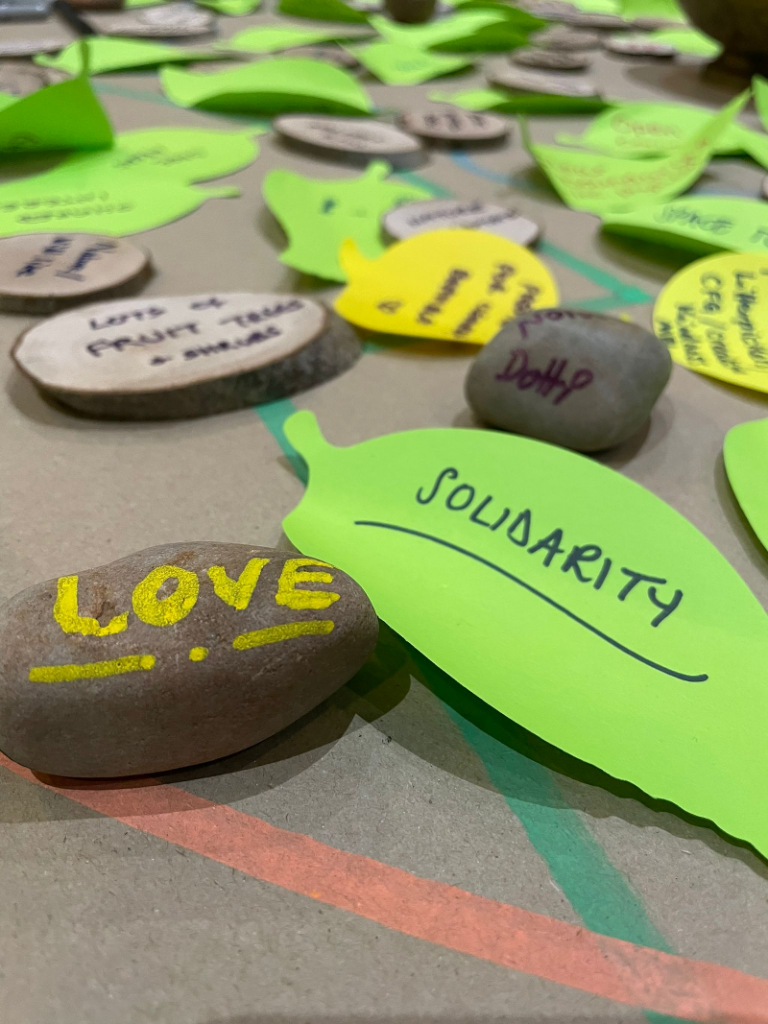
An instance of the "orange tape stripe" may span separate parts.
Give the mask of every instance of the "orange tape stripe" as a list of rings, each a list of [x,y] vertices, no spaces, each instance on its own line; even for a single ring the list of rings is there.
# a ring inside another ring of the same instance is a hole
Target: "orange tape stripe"
[[[470,893],[445,883],[427,880],[363,856],[340,851],[306,836],[278,828],[256,817],[194,796],[179,788],[144,779],[118,783],[74,783],[70,789],[52,786],[0,754],[0,764],[20,777],[140,831],[165,840],[271,884],[355,914],[402,933],[521,972],[625,1004],[696,1021],[723,1024],[768,1024],[768,981],[717,964],[687,959],[591,932],[585,928]]]

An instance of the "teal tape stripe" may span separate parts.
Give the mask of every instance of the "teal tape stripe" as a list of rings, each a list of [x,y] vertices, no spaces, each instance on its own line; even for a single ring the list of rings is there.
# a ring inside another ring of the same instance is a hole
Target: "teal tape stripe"
[[[668,952],[672,951],[648,917],[641,900],[624,877],[609,860],[580,817],[567,803],[551,771],[537,760],[532,750],[530,758],[523,751],[529,734],[486,705],[413,648],[406,644],[426,684],[435,695],[483,764],[490,782],[504,797],[510,809],[521,823],[532,844],[548,866],[552,877],[584,924],[593,931]],[[306,464],[285,435],[284,422],[295,410],[288,398],[254,408],[302,480],[307,482]],[[647,1012],[646,1018],[656,1024],[672,1021],[667,1017]]]

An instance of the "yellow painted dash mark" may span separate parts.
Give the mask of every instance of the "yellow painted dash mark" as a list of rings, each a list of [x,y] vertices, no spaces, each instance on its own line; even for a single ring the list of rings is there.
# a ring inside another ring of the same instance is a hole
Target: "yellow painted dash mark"
[[[247,650],[269,644],[291,639],[303,635],[326,635],[332,632],[334,628],[334,622],[330,620],[320,620],[316,621],[299,622],[270,627],[240,635],[233,642],[233,647],[237,650]]]
[[[110,660],[92,663],[34,667],[29,670],[29,682],[54,683],[106,677],[138,671],[147,671],[153,668],[156,662],[155,656],[148,654],[132,655]]]

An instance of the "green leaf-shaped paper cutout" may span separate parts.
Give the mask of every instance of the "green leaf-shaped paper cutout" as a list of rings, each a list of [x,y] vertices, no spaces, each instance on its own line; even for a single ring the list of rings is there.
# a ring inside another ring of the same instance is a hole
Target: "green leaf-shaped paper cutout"
[[[743,512],[754,532],[763,546],[768,550],[768,419],[762,419],[734,426],[726,435],[723,447],[724,464],[730,485]]]
[[[431,429],[392,434],[340,450],[324,441],[313,414],[303,411],[288,419],[284,433],[309,464],[309,487],[303,499],[284,521],[286,534],[302,553],[328,561],[349,573],[364,588],[382,619],[464,686],[516,722],[569,753],[721,827],[768,855],[768,822],[764,794],[768,761],[765,728],[768,712],[765,659],[768,620],[756,598],[718,550],[682,516],[640,485],[584,456],[520,436],[480,430]]]
[[[91,75],[143,67],[154,67],[175,62],[188,62],[210,59],[221,59],[221,55],[207,50],[186,48],[142,40],[127,39],[120,37],[96,36],[70,44],[56,56],[40,55],[35,58],[35,63],[73,74],[79,73],[82,69],[83,43],[88,47],[88,65]]]
[[[590,98],[562,96],[540,93],[503,91],[499,89],[480,88],[454,92],[432,91],[428,93],[428,98],[435,101],[450,103],[463,109],[475,111],[493,111],[498,113],[545,114],[581,114],[600,111],[608,105],[606,101],[598,97]]]
[[[11,102],[0,105],[0,153],[66,150],[96,150],[111,146],[113,139],[113,132],[107,116],[93,91],[87,74],[82,70],[75,78],[48,86],[19,99],[13,97]]]
[[[471,62],[465,57],[452,57],[396,42],[381,40],[366,45],[348,48],[365,68],[385,84],[396,85],[407,85],[418,84],[469,67]]]
[[[196,0],[196,2],[227,16],[237,17],[251,13],[261,6],[262,0]]]
[[[763,201],[717,196],[689,196],[667,203],[645,207],[626,213],[614,213],[606,215],[603,220],[603,229],[607,232],[635,237],[648,241],[706,254],[723,250],[768,254],[768,205]]]
[[[369,114],[372,110],[371,98],[353,76],[344,70],[320,61],[308,59],[276,57],[239,66],[232,70],[209,74],[192,73],[170,66],[161,69],[160,78],[164,93],[178,106],[235,112],[260,113],[266,115],[291,112],[357,114]]]
[[[346,23],[364,24],[368,22],[368,15],[351,7],[339,0],[279,0],[278,12],[292,16]]]
[[[203,189],[172,180],[149,180],[138,177],[115,181],[115,176],[94,179],[88,186],[76,186],[69,180],[49,181],[47,175],[0,185],[0,237],[37,232],[67,231],[122,236],[145,231],[173,221],[194,211],[208,198],[238,196],[238,188],[225,186]]]
[[[132,179],[160,178],[189,184],[228,175],[249,165],[258,155],[258,145],[253,138],[264,130],[257,128],[235,131],[170,127],[156,127],[117,134],[113,148],[93,154],[73,154],[43,176],[47,183],[67,180],[76,185],[84,185],[107,178],[111,182]]]
[[[214,47],[222,50],[255,53],[273,53],[297,47],[319,43],[359,38],[361,34],[354,36],[350,29],[298,27],[279,25],[271,25],[247,28],[226,39],[213,43]],[[370,32],[363,35],[369,36]]]
[[[391,169],[389,165],[380,161],[375,161],[357,178],[335,179],[312,179],[288,170],[276,169],[265,175],[262,190],[267,206],[280,222],[288,238],[288,248],[279,256],[282,262],[302,272],[330,280],[343,282],[347,279],[339,262],[339,248],[346,239],[354,239],[364,255],[374,258],[382,253],[385,247],[381,238],[381,217],[391,208],[402,203],[429,198],[429,194],[413,186],[385,180]]]

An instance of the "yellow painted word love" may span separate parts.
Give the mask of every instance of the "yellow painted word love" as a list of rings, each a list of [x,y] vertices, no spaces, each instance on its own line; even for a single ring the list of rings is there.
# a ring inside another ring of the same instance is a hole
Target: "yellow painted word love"
[[[199,595],[200,581],[196,573],[178,566],[163,565],[153,569],[135,587],[132,594],[132,610],[143,623],[159,627],[171,626],[185,618],[195,606]],[[307,571],[301,567],[308,566],[332,568],[328,563],[306,558],[292,558],[284,563],[279,579],[275,599],[276,604],[295,610],[323,610],[338,600],[341,595],[327,591],[296,589],[299,583],[333,583],[333,575],[322,571]],[[114,617],[103,627],[96,618],[80,615],[78,607],[78,575],[59,577],[57,584],[57,596],[53,611],[53,618],[65,633],[99,637],[119,634],[127,628],[130,613],[126,611]],[[207,572],[217,598],[240,612],[247,608],[268,558],[251,558],[237,579],[229,576],[223,566],[211,566]],[[176,587],[170,594],[159,596],[160,589],[171,579],[176,579]]]

